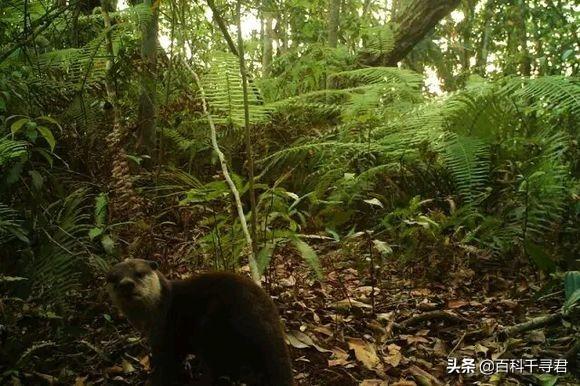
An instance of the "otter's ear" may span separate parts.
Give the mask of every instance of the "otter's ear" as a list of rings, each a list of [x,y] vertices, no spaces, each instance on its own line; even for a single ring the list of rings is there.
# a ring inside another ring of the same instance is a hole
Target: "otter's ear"
[[[156,270],[159,269],[159,263],[155,261],[148,261],[149,264],[152,270]]]

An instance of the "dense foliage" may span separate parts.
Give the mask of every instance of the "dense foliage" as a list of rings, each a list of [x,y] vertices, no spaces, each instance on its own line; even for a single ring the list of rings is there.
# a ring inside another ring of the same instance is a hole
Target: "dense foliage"
[[[121,256],[163,259],[173,255],[202,268],[237,269],[255,256],[260,275],[266,272],[273,257],[281,250],[307,264],[319,279],[325,274],[313,245],[317,239],[333,239],[344,248],[365,248],[367,235],[382,258],[400,261],[401,266],[431,277],[443,277],[461,264],[476,270],[491,260],[514,271],[530,264],[539,275],[573,270],[580,252],[578,154],[580,99],[577,8],[572,1],[513,1],[481,0],[451,1],[437,26],[416,41],[405,42],[406,14],[414,12],[415,0],[326,2],[297,0],[232,2],[148,1],[9,0],[0,2],[0,241],[2,245],[0,285],[10,298],[35,302],[46,318],[67,317],[71,298]],[[217,140],[240,198],[245,218],[242,222],[211,137],[210,124],[216,129]],[[382,59],[402,44],[411,44],[410,52],[392,63]],[[21,342],[10,350],[20,356],[31,342]],[[247,220],[253,246],[244,232]],[[238,45],[238,21],[243,29]]]

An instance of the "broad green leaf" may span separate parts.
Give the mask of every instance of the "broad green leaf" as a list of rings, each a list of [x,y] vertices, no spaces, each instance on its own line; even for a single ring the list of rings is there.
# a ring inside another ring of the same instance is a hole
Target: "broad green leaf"
[[[536,377],[539,381],[540,386],[552,386],[556,385],[558,378],[559,377],[551,374],[542,374],[540,375],[536,375]]]
[[[322,272],[319,260],[317,255],[315,251],[305,242],[296,237],[292,241],[292,242],[302,257],[306,262],[313,270],[318,278],[322,278]]]
[[[126,157],[128,159],[136,163],[137,165],[141,165],[143,158],[141,157],[127,154]]]
[[[565,298],[564,309],[569,310],[573,306],[580,301],[580,271],[570,271],[565,274],[564,280],[565,292]]]
[[[326,232],[328,233],[333,237],[334,241],[339,242],[340,240],[340,236],[335,230],[328,228],[326,228]]]
[[[375,247],[381,254],[386,255],[392,254],[393,250],[389,244],[385,242],[380,240],[375,239],[374,238],[373,243]]]
[[[104,229],[99,227],[94,227],[90,229],[89,233],[89,237],[92,241],[93,240],[101,235],[104,231]]]
[[[44,126],[38,126],[37,129],[50,146],[51,151],[54,151],[54,149],[56,145],[56,141],[50,129]]]
[[[525,249],[526,251],[538,268],[545,272],[554,272],[556,268],[556,265],[544,250],[539,246],[530,241],[525,241]]]
[[[110,236],[111,235],[104,235],[101,239],[101,243],[103,247],[108,254],[112,254],[114,250],[114,246],[115,244],[113,240]]]
[[[567,49],[562,55],[562,60],[565,61],[572,55],[574,54],[574,50],[572,49]]]
[[[383,203],[382,205],[381,201],[376,198],[374,198],[370,199],[362,200],[366,203],[370,205],[377,206],[381,208],[384,208]]]
[[[48,162],[51,167],[53,166],[54,159],[52,154],[47,151],[46,149],[40,148],[35,148],[34,151],[38,153]]]
[[[30,121],[30,119],[28,118],[21,118],[14,122],[11,126],[11,133],[14,134],[18,133],[24,126],[24,125]]]
[[[36,190],[40,190],[43,186],[44,180],[43,176],[37,171],[33,170],[28,172],[32,179],[32,185]]]
[[[36,128],[37,127],[31,127],[31,126],[27,124],[25,127],[25,132],[24,132],[26,137],[30,142],[35,143],[37,138],[38,138],[38,132]]]
[[[61,131],[62,133],[62,128],[59,123],[58,121],[57,121],[53,118],[49,116],[39,116],[41,117],[37,117],[36,120],[42,120],[55,124]]]

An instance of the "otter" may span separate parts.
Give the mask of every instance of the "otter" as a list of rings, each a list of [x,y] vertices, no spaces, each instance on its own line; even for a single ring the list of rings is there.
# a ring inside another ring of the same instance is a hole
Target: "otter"
[[[222,272],[207,273],[183,280],[168,280],[159,270],[156,262],[139,259],[128,259],[113,266],[107,276],[107,287],[113,302],[140,333],[148,339],[152,353],[152,371],[148,384],[155,386],[177,385],[185,356],[193,353],[203,364],[206,371],[198,385],[215,385],[225,380],[263,386],[289,386],[294,385],[290,360],[280,319],[276,307],[268,295],[250,279],[237,274]]]

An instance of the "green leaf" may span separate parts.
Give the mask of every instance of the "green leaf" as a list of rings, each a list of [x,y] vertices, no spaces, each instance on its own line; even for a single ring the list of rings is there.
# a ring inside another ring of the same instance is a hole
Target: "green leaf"
[[[556,268],[556,265],[545,251],[539,246],[530,241],[525,241],[525,250],[531,258],[538,268],[545,272],[554,272]]]
[[[50,129],[44,126],[38,126],[37,129],[50,146],[51,151],[54,151],[54,149],[56,145],[56,141]]]
[[[38,138],[38,132],[35,126],[34,128],[27,124],[25,127],[25,134],[29,141],[33,143],[35,143],[37,138]]]
[[[292,242],[297,250],[305,261],[313,270],[318,278],[322,278],[322,272],[317,254],[307,243],[301,240],[296,236],[292,241]]]
[[[381,201],[376,198],[372,198],[370,199],[362,200],[366,203],[373,206],[377,206],[381,208],[384,208],[383,203],[382,205]]]
[[[39,116],[41,117],[37,117],[36,120],[42,120],[55,124],[61,131],[62,133],[62,128],[59,123],[58,121],[57,121],[53,118],[49,116]]]
[[[334,241],[339,242],[340,240],[340,236],[335,230],[328,228],[326,228],[326,232],[328,233],[333,237]]]
[[[567,49],[562,55],[562,60],[565,61],[573,54],[574,54],[574,50],[572,49]]]
[[[570,271],[565,274],[564,280],[565,292],[565,299],[564,307],[565,311],[570,309],[573,306],[580,301],[580,271]]]
[[[114,250],[114,246],[115,244],[113,240],[110,236],[111,235],[104,235],[101,239],[101,243],[104,249],[108,254],[112,254]]]
[[[126,158],[134,162],[138,165],[141,165],[143,158],[141,157],[128,154],[127,153]]]
[[[97,197],[95,203],[95,223],[97,227],[101,227],[105,226],[107,217],[108,198],[106,193],[100,193]]]
[[[30,240],[23,231],[19,230],[20,229],[12,228],[14,229],[10,229],[10,233],[11,233],[17,238],[21,241],[27,244],[30,244]]]
[[[93,240],[103,234],[104,230],[103,228],[98,227],[94,227],[89,230],[89,237],[92,241]]]
[[[14,282],[19,281],[23,281],[28,280],[28,279],[24,277],[12,276],[8,276],[0,275],[0,283]]]
[[[48,162],[51,167],[53,166],[54,159],[51,153],[49,153],[46,149],[40,148],[35,148],[34,151],[38,153]]]
[[[257,265],[259,274],[262,275],[265,269],[266,269],[270,262],[274,249],[276,245],[275,243],[266,243],[266,245],[259,251],[257,255],[256,260]]]
[[[5,173],[5,180],[7,185],[11,185],[18,181],[23,171],[24,165],[24,161],[19,161],[21,162],[17,162],[6,172]]]
[[[32,179],[32,185],[35,190],[41,190],[42,186],[43,186],[44,180],[43,176],[37,171],[33,170],[28,172]]]
[[[385,242],[380,240],[375,239],[374,238],[373,243],[376,249],[383,255],[388,255],[393,253],[393,250],[389,244]]]
[[[11,133],[14,134],[18,133],[24,126],[24,125],[30,121],[30,119],[28,118],[22,118],[18,120],[11,125]]]
[[[537,375],[536,377],[539,381],[540,386],[552,386],[556,385],[558,378],[559,377],[551,374],[540,374],[542,375]]]

